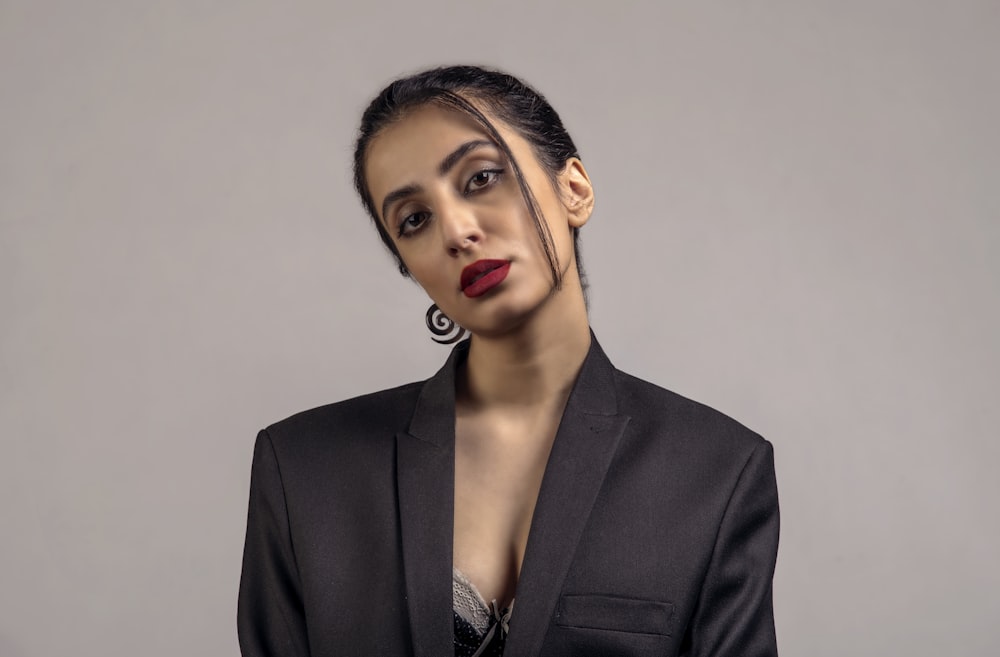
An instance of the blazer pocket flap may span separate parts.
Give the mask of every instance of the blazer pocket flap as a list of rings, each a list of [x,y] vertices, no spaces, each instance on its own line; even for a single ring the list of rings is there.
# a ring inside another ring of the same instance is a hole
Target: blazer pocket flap
[[[674,610],[673,603],[614,596],[598,595],[567,594],[562,596],[557,607],[554,620],[557,626],[652,634],[669,636],[671,629],[670,625]]]

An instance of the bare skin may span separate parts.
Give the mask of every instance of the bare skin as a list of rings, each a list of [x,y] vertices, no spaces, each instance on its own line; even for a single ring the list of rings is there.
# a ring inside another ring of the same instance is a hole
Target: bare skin
[[[529,529],[547,460],[570,390],[589,347],[589,330],[573,335],[567,331],[565,340],[530,354],[521,348],[516,355],[504,355],[509,343],[484,345],[474,340],[464,377],[460,380],[457,400],[454,553],[454,564],[474,583],[487,601],[494,599],[506,607],[514,597],[528,538]]]
[[[497,148],[476,147],[447,167],[440,166],[461,145],[487,136],[469,117],[426,106],[388,128],[371,143],[366,164],[370,190],[377,207],[383,207],[382,220],[413,277],[449,317],[472,332],[469,356],[457,380],[454,545],[453,562],[476,586],[484,598],[506,607],[515,596],[531,521],[550,450],[571,389],[590,345],[589,323],[572,247],[572,229],[584,225],[593,208],[593,190],[581,162],[571,157],[553,185],[528,143],[504,123],[493,120],[519,163],[551,233],[562,284],[554,289],[551,271],[513,175],[481,175],[482,170],[507,166]],[[507,260],[511,263],[508,278],[487,294],[474,298],[465,297],[458,284],[462,268],[482,258]],[[398,189],[415,190],[399,196]]]

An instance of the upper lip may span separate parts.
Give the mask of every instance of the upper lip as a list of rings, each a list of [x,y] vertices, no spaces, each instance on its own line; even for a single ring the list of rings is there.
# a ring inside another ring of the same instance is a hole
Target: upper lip
[[[479,278],[493,270],[503,266],[509,262],[503,259],[481,259],[466,266],[461,272],[460,285],[463,290],[473,283]]]

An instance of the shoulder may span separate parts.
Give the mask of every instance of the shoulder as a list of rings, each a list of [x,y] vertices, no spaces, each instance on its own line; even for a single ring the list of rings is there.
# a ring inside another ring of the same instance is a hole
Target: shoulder
[[[657,385],[616,369],[615,375],[619,412],[629,416],[634,430],[653,435],[679,452],[691,456],[699,456],[710,460],[745,461],[754,451],[771,449],[770,443],[757,433],[721,411]]]
[[[742,517],[743,508],[756,508],[753,504],[763,504],[767,509],[767,515],[778,510],[773,447],[761,435],[720,411],[649,382],[616,370],[618,412],[629,417],[628,429],[621,443],[618,456],[621,463],[627,464],[631,473],[642,473],[637,478],[646,483],[644,490],[655,490],[657,499],[670,499],[675,507],[687,509],[703,527],[716,527],[728,511]],[[755,500],[752,505],[743,501],[738,491],[744,491]]]
[[[343,445],[359,441],[367,443],[378,442],[378,438],[393,439],[397,432],[405,429],[410,419],[423,382],[413,382],[393,388],[366,394],[299,412],[266,427],[262,433],[267,435],[278,452],[294,447],[298,452],[310,446],[328,447],[332,444]]]

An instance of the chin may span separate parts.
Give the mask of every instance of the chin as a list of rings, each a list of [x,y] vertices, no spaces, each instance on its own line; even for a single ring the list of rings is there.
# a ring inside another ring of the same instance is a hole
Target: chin
[[[468,325],[459,323],[473,334],[491,338],[498,337],[516,330],[522,327],[533,318],[544,305],[548,295],[536,300],[519,299],[512,295],[506,295],[506,298],[491,299],[481,307],[474,317],[469,317]]]

